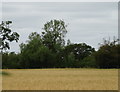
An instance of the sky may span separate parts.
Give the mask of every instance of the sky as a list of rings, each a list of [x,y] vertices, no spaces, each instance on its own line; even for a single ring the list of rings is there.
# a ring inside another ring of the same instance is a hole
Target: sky
[[[5,21],[10,20],[13,22],[11,26],[12,31],[15,31],[19,33],[20,35],[20,39],[18,43],[12,42],[10,45],[11,49],[8,51],[20,52],[19,44],[24,43],[28,40],[28,37],[31,32],[37,32],[41,34],[44,24],[49,21],[55,19],[60,19],[64,20],[67,25],[68,25],[67,30],[68,32],[65,38],[65,40],[70,39],[72,43],[85,43],[93,47],[97,50],[98,49],[100,45],[98,44],[103,42],[103,38],[107,39],[111,38],[111,40],[112,40],[114,36],[118,37],[118,3],[116,2],[70,2],[24,2],[3,2],[2,5],[2,20]]]

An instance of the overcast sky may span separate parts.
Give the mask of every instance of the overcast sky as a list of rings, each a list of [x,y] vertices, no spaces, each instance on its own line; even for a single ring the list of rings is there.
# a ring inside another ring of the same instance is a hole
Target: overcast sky
[[[106,2],[100,3],[96,2],[87,2],[81,3],[83,2],[69,3],[71,2],[64,3],[66,2],[62,3],[58,2],[59,3],[50,2],[52,3],[46,2],[45,3],[39,2],[34,2],[36,3],[30,2],[15,2],[17,3],[9,2],[4,2],[2,5],[2,16],[3,20],[9,20],[13,21],[12,25],[11,26],[12,30],[17,32],[20,34],[20,38],[19,43],[14,43],[16,42],[11,43],[11,51],[19,52],[20,51],[19,46],[19,44],[28,40],[28,35],[32,32],[36,32],[41,33],[44,24],[52,19],[60,19],[64,20],[67,25],[68,23],[67,31],[68,29],[68,32],[65,39],[70,39],[72,43],[82,43],[84,42],[93,47],[97,49],[98,49],[99,45],[97,44],[103,42],[102,38],[107,38],[107,40],[110,36],[112,40],[113,36],[119,37],[118,36],[118,3],[113,2],[109,3],[111,2],[104,3]]]

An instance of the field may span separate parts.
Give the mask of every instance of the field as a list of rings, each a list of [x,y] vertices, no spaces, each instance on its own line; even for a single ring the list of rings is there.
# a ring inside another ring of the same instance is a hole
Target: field
[[[5,90],[117,90],[118,88],[118,70],[116,69],[69,69],[65,68],[67,69],[3,69],[3,72],[9,73],[7,74],[2,76],[2,89]],[[1,78],[1,74],[0,76]]]

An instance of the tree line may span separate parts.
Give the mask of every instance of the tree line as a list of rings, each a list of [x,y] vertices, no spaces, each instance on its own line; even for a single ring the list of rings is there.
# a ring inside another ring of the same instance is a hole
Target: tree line
[[[120,56],[120,44],[118,43],[119,41],[118,39],[114,39],[111,43],[110,40],[104,40],[104,42],[97,51],[92,47],[91,46],[84,43],[75,44],[70,42],[70,40],[67,41],[67,45],[64,44],[66,43],[64,39],[67,33],[67,26],[63,20],[51,20],[44,24],[43,32],[41,32],[41,34],[36,33],[38,32],[33,32],[30,34],[26,43],[21,43],[20,46],[20,53],[10,52],[11,53],[6,52],[2,52],[2,68],[5,69],[26,69],[45,68],[119,68],[120,66],[120,62],[118,61]],[[0,33],[3,45],[2,43],[1,46],[0,46],[2,50],[8,48],[9,50],[9,44],[5,45],[5,40],[10,41],[18,41],[19,39],[19,34],[15,32],[10,34],[11,31],[8,25],[10,25],[5,22],[0,26],[2,29]],[[3,24],[6,25],[8,26],[3,26]]]

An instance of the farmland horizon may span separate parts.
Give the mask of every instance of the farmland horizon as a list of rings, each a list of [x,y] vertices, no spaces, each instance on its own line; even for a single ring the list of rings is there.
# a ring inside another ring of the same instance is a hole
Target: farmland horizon
[[[118,33],[118,2],[57,2],[2,2],[2,11],[0,11],[2,14],[2,20],[0,24],[0,51],[1,58],[0,65],[2,65],[0,72],[0,89],[5,90],[102,90],[118,90],[119,74],[120,62],[118,61],[120,58],[120,41]]]

